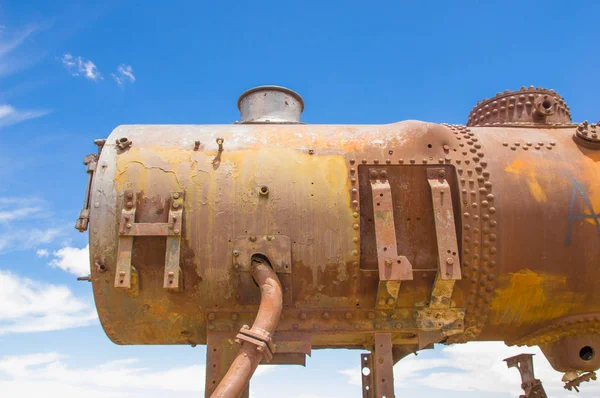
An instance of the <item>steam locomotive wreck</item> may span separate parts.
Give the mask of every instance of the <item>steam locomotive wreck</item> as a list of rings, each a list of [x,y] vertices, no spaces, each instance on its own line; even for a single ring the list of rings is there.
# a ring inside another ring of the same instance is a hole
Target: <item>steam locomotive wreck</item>
[[[241,122],[228,125],[125,125],[117,127],[106,140],[97,140],[98,152],[85,158],[89,178],[85,205],[76,226],[81,231],[89,230],[92,286],[100,319],[109,339],[118,344],[207,344],[206,397],[248,397],[250,377],[260,363],[303,365],[313,349],[352,348],[371,351],[357,358],[357,369],[368,368],[363,374],[363,397],[394,397],[392,366],[407,355],[440,344],[493,340],[521,346],[539,345],[554,369],[565,373],[566,388],[577,388],[581,382],[593,379],[600,363],[600,124],[572,123],[568,105],[555,91],[532,87],[503,92],[474,106],[464,126],[408,121],[383,125],[309,125],[299,122],[305,104],[299,94],[284,88],[264,85],[245,92],[238,101]],[[527,354],[506,360],[509,366],[518,366],[527,396],[544,396]]]

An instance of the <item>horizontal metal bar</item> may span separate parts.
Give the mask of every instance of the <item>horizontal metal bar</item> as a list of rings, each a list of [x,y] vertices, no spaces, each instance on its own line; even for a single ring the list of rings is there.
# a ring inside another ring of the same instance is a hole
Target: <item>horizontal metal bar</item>
[[[130,223],[125,225],[122,229],[121,234],[123,236],[180,236],[180,230],[173,228],[169,228],[169,226],[173,227],[173,224],[163,223]]]

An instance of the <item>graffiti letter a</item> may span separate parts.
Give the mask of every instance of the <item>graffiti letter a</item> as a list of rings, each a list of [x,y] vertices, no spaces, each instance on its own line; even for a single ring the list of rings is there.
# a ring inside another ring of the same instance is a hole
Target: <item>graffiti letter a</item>
[[[572,233],[572,223],[580,220],[591,219],[595,223],[597,231],[600,235],[600,214],[596,214],[594,210],[591,202],[583,186],[573,179],[573,188],[570,201],[567,224],[567,229],[565,239],[565,243],[568,247],[571,243]],[[579,193],[583,200],[586,210],[590,213],[574,213],[575,203]]]

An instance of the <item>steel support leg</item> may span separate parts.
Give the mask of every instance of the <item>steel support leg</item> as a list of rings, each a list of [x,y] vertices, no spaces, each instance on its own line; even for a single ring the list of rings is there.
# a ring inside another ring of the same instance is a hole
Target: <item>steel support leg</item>
[[[363,398],[394,398],[393,361],[392,351],[391,334],[385,333],[375,334],[374,350],[369,354],[361,354],[361,366],[363,391]]]
[[[219,383],[226,373],[237,354],[240,346],[234,342],[235,338],[235,334],[209,333],[207,337],[206,381],[205,382],[205,398],[210,398]],[[249,398],[249,384],[246,389],[240,398]]]

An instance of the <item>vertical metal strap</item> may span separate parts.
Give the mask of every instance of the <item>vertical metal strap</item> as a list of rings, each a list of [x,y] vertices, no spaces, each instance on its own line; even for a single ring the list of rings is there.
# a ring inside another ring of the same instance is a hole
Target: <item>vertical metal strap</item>
[[[377,333],[375,336],[375,348],[374,353],[375,357],[374,361],[375,370],[374,374],[375,390],[376,394],[375,398],[395,398],[394,389],[393,364],[391,333]]]
[[[379,309],[391,309],[395,308],[400,286],[402,280],[413,280],[412,265],[406,257],[398,254],[391,189],[385,170],[374,169],[370,171],[375,229],[379,276],[379,282],[376,305]]]
[[[174,192],[170,195],[172,200],[169,214],[168,225],[168,229],[173,231],[174,235],[168,235],[166,245],[165,266],[163,287],[172,290],[180,290],[182,281],[181,279],[180,260],[181,234],[183,207],[183,192]]]
[[[449,308],[455,281],[462,278],[461,273],[455,222],[450,186],[445,178],[446,174],[445,169],[439,168],[429,168],[426,172],[432,195],[433,209],[435,223],[438,253],[438,270],[432,291],[430,306],[434,308]]]
[[[372,354],[361,354],[361,364],[362,386],[362,390],[363,398],[375,398],[375,393],[373,380],[374,376],[374,372]]]
[[[136,206],[137,198],[133,190],[126,190],[124,193],[124,206],[121,215],[119,227],[119,235],[117,259],[117,263],[114,286],[118,288],[131,288],[131,283],[132,263],[131,265],[133,242],[134,236],[129,236],[125,235],[126,231],[131,228],[135,222]]]

